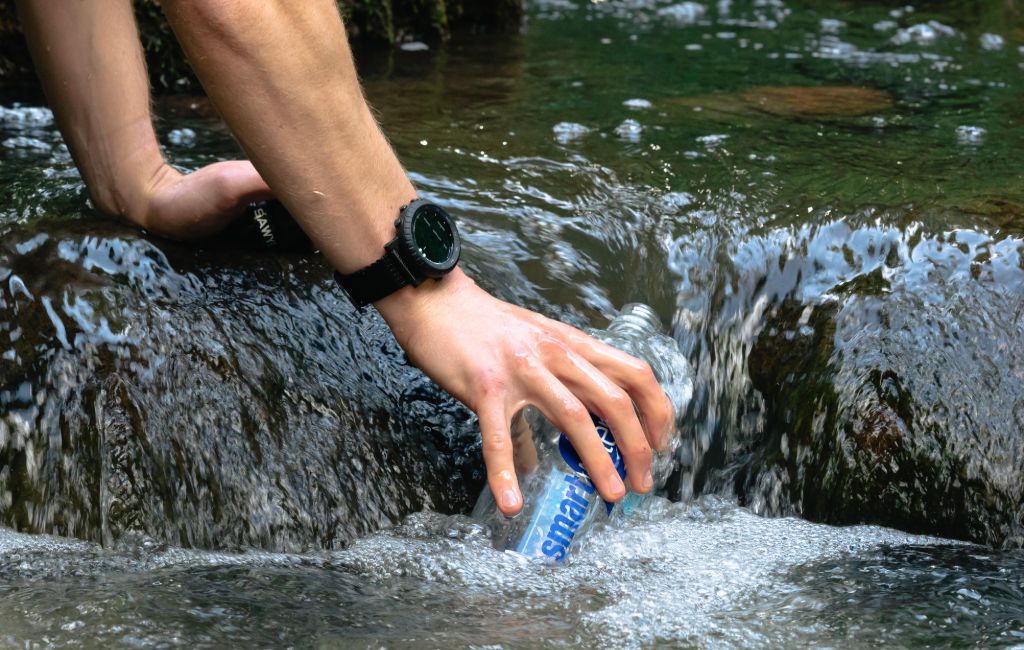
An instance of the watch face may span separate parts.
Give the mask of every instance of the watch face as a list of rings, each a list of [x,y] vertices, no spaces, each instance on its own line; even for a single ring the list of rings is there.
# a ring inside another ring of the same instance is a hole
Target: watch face
[[[432,264],[441,265],[449,261],[451,257],[455,243],[455,239],[450,221],[438,207],[431,205],[426,205],[416,212],[412,226],[412,233],[415,245],[423,256]]]

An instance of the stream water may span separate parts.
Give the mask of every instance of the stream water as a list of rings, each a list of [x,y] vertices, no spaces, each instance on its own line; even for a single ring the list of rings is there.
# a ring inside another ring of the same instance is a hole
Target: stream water
[[[760,0],[707,2],[534,0],[522,36],[467,36],[446,47],[359,55],[367,95],[423,195],[451,207],[465,236],[465,267],[481,284],[502,297],[574,324],[602,326],[622,303],[642,301],[656,308],[696,370],[693,401],[681,420],[684,443],[667,491],[630,519],[595,531],[561,569],[533,565],[490,548],[485,531],[466,516],[484,483],[474,416],[410,367],[378,316],[353,310],[316,256],[261,252],[230,244],[186,246],[153,238],[95,213],[47,109],[33,90],[4,88],[0,99],[0,533],[0,646],[492,647],[1011,646],[1024,644],[1024,288],[1024,10],[1011,1],[903,4]],[[238,155],[237,147],[201,98],[160,99],[158,131],[170,159],[186,169]]]

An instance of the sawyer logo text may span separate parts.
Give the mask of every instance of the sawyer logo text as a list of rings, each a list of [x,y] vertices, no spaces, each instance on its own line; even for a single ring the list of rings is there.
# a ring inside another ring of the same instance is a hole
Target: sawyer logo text
[[[270,224],[268,212],[264,207],[260,206],[254,210],[253,215],[256,226],[265,243],[268,247],[272,247],[276,246],[276,241]]]

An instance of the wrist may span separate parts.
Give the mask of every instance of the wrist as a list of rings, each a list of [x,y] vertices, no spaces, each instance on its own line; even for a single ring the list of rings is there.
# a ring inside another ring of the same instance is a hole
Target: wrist
[[[477,289],[475,282],[462,271],[461,267],[457,266],[450,273],[437,280],[427,280],[418,287],[406,286],[373,304],[385,320],[400,343],[404,345],[418,324],[438,311],[445,309],[445,304]]]
[[[141,120],[115,133],[101,136],[111,145],[96,153],[88,154],[80,164],[93,204],[100,211],[144,227],[150,199],[157,186],[181,175],[166,163],[152,130],[151,122]]]

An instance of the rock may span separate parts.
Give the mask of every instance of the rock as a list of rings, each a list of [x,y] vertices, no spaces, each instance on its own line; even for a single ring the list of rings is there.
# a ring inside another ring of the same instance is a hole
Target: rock
[[[378,317],[356,311],[339,292],[321,261],[295,256],[245,253],[222,248],[207,251],[146,240],[133,230],[93,219],[36,223],[8,233],[0,244],[0,526],[111,543],[126,535],[145,535],[163,543],[204,548],[261,548],[285,551],[342,547],[355,537],[398,521],[421,508],[468,511],[483,481],[476,426],[467,411],[410,366]]]
[[[781,117],[852,117],[886,111],[892,108],[891,98],[885,91],[859,87],[825,86],[814,87],[758,87],[739,95],[742,101],[755,110]]]
[[[1024,545],[1024,437],[1024,345],[1024,271],[1018,262],[1024,250],[1019,240],[960,230],[910,241],[879,237],[869,247],[875,260],[847,282],[829,291],[830,299],[807,302],[791,295],[770,310],[748,357],[751,382],[764,401],[762,436],[735,448],[735,464],[728,473],[742,499],[764,513],[801,515],[813,520],[839,524],[869,522],[1016,549]],[[812,275],[821,263],[793,257],[765,284],[780,289],[779,279]],[[846,245],[848,260],[860,259],[857,247]],[[823,250],[820,241],[805,244],[811,250]]]
[[[738,93],[727,94],[723,93],[692,97],[676,98],[670,102],[693,109],[698,108],[710,117],[720,114],[754,117],[763,115],[794,119],[839,119],[856,117],[890,110],[893,105],[891,97],[884,91],[869,88],[838,86],[793,86],[789,87],[758,87]]]

